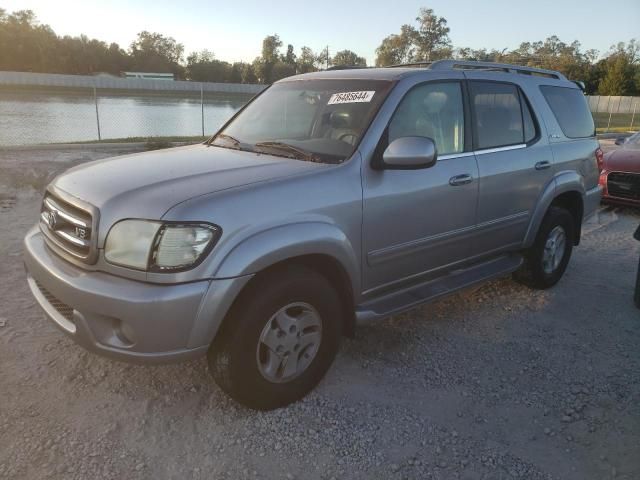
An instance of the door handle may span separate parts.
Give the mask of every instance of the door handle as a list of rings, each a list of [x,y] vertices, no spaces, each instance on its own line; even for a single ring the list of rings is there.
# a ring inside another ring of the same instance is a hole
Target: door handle
[[[547,161],[540,161],[535,164],[535,169],[538,170],[543,170],[551,167],[551,162]]]
[[[457,175],[450,178],[449,183],[452,186],[459,186],[468,184],[472,182],[473,181],[473,177],[469,174],[459,174],[461,175]]]

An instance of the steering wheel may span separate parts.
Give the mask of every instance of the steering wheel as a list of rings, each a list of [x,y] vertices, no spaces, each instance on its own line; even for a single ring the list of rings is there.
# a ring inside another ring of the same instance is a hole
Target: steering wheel
[[[355,133],[346,132],[348,133],[346,133],[341,134],[338,138],[338,140],[343,141],[352,145],[354,144],[358,137]],[[351,141],[343,140],[348,137],[352,137],[353,141]]]

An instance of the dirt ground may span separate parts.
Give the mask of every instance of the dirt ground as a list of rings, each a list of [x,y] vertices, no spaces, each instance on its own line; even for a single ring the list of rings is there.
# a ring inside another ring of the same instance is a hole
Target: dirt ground
[[[113,362],[83,351],[45,319],[27,289],[21,257],[21,238],[37,217],[41,192],[51,176],[75,163],[125,152],[127,148],[75,147],[70,149],[0,150],[0,452],[0,479],[187,479],[367,479],[640,479],[640,311],[634,308],[632,296],[640,244],[631,237],[640,220],[639,211],[606,206],[586,225],[584,235],[561,282],[548,292],[531,291],[506,277],[359,330],[354,340],[345,340],[335,363],[320,386],[304,400],[285,409],[264,413],[246,410],[227,398],[211,381],[204,360],[168,366],[146,367]]]

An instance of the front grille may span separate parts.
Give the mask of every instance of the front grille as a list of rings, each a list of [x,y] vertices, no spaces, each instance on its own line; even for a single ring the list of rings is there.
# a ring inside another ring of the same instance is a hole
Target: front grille
[[[73,322],[73,315],[74,309],[66,304],[59,300],[47,290],[36,280],[36,284],[42,294],[55,310],[66,319]]]
[[[46,234],[48,239],[64,250],[81,259],[87,259],[91,254],[92,226],[92,214],[48,193],[44,197],[41,210],[40,219],[41,230]]]
[[[640,200],[640,174],[623,172],[613,172],[608,174],[607,179],[607,188],[609,196],[635,200]]]

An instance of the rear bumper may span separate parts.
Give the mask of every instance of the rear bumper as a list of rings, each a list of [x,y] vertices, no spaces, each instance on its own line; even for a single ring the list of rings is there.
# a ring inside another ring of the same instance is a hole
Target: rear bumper
[[[219,280],[205,280],[191,283],[172,285],[151,284],[127,279],[100,272],[83,270],[61,259],[48,249],[39,230],[35,227],[26,236],[24,242],[24,260],[28,275],[28,284],[34,296],[47,316],[59,328],[87,350],[116,359],[140,363],[165,363],[186,360],[205,354],[234,298],[248,280],[248,277]]]
[[[608,203],[619,205],[622,205],[634,207],[640,207],[640,200],[624,199],[626,198],[617,197],[604,194],[601,201]]]
[[[598,185],[597,186],[585,192],[584,207],[584,213],[583,218],[586,219],[592,216],[597,210],[602,198],[603,190],[602,186]]]

